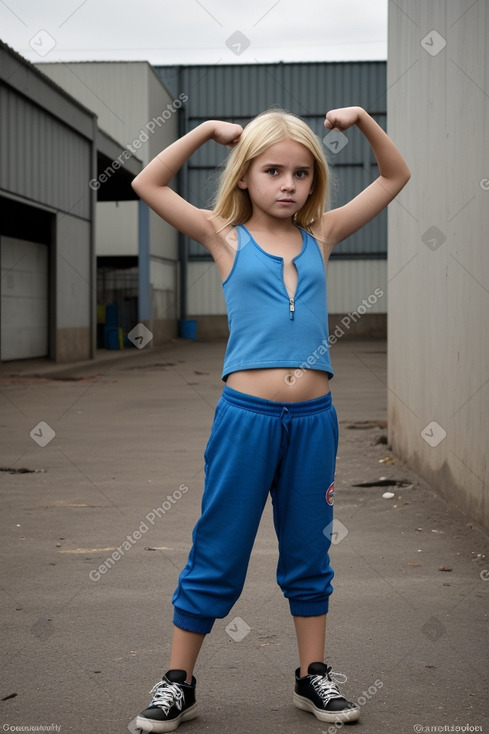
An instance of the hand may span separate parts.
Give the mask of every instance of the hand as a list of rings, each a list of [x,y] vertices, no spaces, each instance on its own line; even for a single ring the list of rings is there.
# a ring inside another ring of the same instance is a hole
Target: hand
[[[326,115],[324,125],[327,129],[334,130],[343,131],[357,123],[364,111],[361,107],[354,106],[354,107],[339,108],[329,111]]]
[[[239,142],[243,129],[240,125],[217,120],[214,124],[214,129],[212,139],[218,143],[226,146],[233,147]]]

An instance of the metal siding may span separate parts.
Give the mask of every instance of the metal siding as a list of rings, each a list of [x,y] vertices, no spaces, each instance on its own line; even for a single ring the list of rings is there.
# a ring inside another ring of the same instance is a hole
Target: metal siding
[[[212,199],[215,192],[216,174],[212,168],[203,168],[194,170],[191,183],[188,188],[188,200],[194,205],[200,208],[212,208]],[[195,251],[200,255],[203,248],[196,243],[192,243],[200,249]]]
[[[2,155],[0,170],[0,188],[85,219],[90,218],[90,192],[89,188],[91,145],[88,141],[7,87],[0,86],[0,108],[2,112],[0,128],[0,148]]]
[[[370,296],[377,296],[369,301],[368,313],[385,313],[387,309],[387,261],[378,259],[366,260],[354,260],[336,259],[329,262],[327,270],[328,304],[330,313],[347,313],[357,311],[362,302]],[[384,295],[380,296],[375,293],[376,289],[380,289]]]
[[[206,119],[229,119],[243,125],[262,111],[272,106],[280,106],[303,117],[321,140],[327,133],[322,122],[328,109],[357,104],[368,110],[385,130],[386,122],[386,62],[340,62],[324,63],[205,66],[181,67],[181,88],[189,97],[185,107],[187,129],[192,129]],[[359,131],[353,130],[347,132],[348,144],[336,155],[323,146],[332,171],[331,207],[340,206],[351,199],[370,183],[377,174],[377,167],[372,165],[375,159],[369,145]],[[227,152],[212,142],[197,150],[188,165],[188,199],[199,206],[208,206],[213,197],[217,181],[215,170],[225,159]],[[387,249],[386,217],[384,213],[336,248],[333,257],[386,257]],[[174,71],[167,67],[156,67],[156,71],[162,80],[170,78],[174,93],[177,84]],[[206,251],[197,242],[189,242],[190,257],[208,257]]]
[[[215,264],[211,261],[191,261],[189,264],[188,281],[188,313],[193,314],[221,315],[226,313],[225,301],[218,270]]]
[[[368,313],[385,313],[387,296],[387,260],[346,260],[338,259],[329,262],[327,275],[328,291],[328,303],[330,314],[345,314],[356,311],[369,296],[377,296],[369,302]],[[195,315],[199,314],[216,315],[225,313],[225,301],[217,268],[212,261],[194,261],[189,262],[188,285],[188,312]],[[380,296],[374,292],[379,288],[384,295]]]
[[[248,65],[181,67],[181,87],[189,96],[188,108],[190,117],[196,115],[206,119],[213,115],[223,118],[241,116],[252,117],[272,105],[281,105],[301,115],[323,115],[327,108],[358,104],[374,112],[385,112],[385,62],[356,62]],[[156,71],[164,82],[170,77],[172,86],[177,86],[170,67],[156,67]]]
[[[185,129],[189,130],[208,119],[229,119],[244,126],[252,118],[269,107],[279,106],[301,116],[321,140],[328,133],[323,124],[325,114],[329,109],[357,104],[368,110],[385,130],[386,123],[386,62],[340,62],[336,63],[309,63],[180,67],[178,71],[171,67],[156,67],[156,72],[176,97],[180,91],[189,95],[185,108]],[[346,313],[354,310],[377,286],[385,289],[387,241],[386,213],[383,212],[364,228],[337,247],[329,266],[329,307],[331,313]],[[332,171],[331,207],[340,206],[350,200],[371,182],[378,172],[371,148],[358,130],[347,132],[348,144],[336,155],[324,147]],[[189,312],[196,314],[223,314],[225,310],[219,280],[206,252],[198,243],[190,242],[189,285],[188,302]],[[211,141],[196,152],[187,166],[187,189],[184,195],[196,206],[210,208],[217,184],[218,170],[229,152]],[[371,311],[386,312],[385,299],[381,298]]]

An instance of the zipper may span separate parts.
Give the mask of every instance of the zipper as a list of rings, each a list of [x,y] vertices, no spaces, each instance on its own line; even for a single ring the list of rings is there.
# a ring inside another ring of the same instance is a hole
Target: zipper
[[[290,320],[294,320],[294,315],[295,307],[294,298],[289,298],[289,316]]]

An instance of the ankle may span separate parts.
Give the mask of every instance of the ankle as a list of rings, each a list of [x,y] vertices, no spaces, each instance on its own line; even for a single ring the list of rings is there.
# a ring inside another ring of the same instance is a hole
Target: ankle
[[[307,663],[300,666],[300,677],[304,677],[308,675],[309,675],[309,665],[317,663],[322,661],[319,659],[317,660],[312,660]]]

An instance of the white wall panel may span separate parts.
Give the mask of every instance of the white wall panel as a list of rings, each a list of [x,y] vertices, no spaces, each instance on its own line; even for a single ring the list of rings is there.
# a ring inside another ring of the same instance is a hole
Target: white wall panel
[[[150,263],[150,277],[153,296],[153,319],[172,319],[177,317],[177,263],[165,262],[152,259]]]
[[[132,256],[137,255],[138,221],[138,201],[125,201],[123,202],[97,202],[96,213],[96,232],[97,256]]]
[[[11,360],[46,356],[48,352],[48,245],[3,236],[0,240],[1,290],[1,301],[0,306],[1,318],[0,333],[1,339],[0,360]]]

